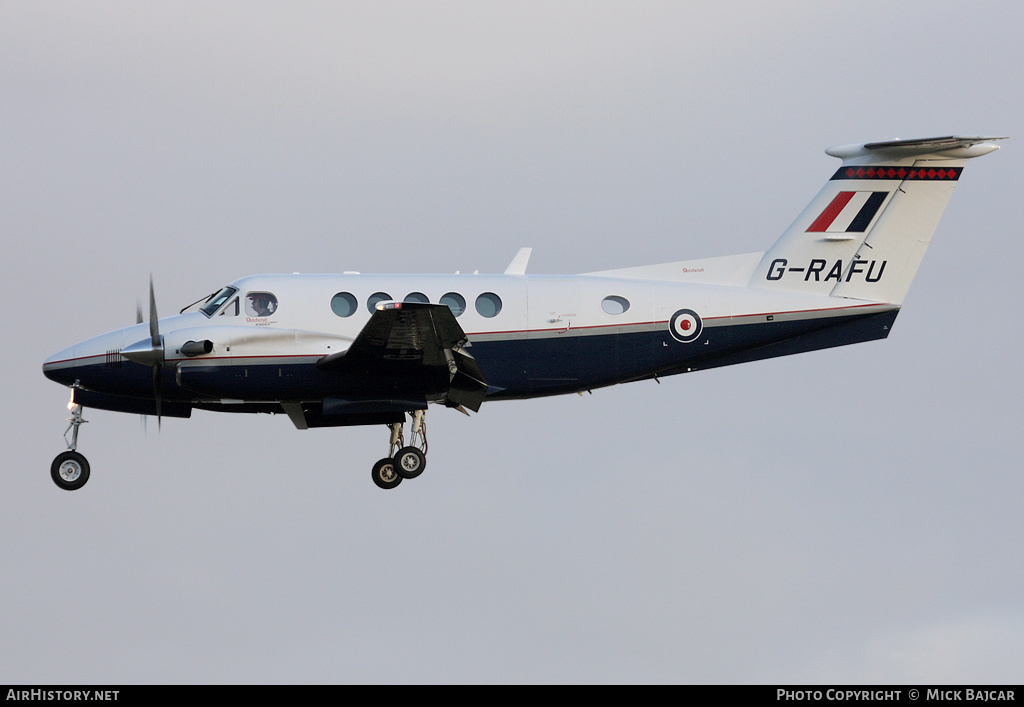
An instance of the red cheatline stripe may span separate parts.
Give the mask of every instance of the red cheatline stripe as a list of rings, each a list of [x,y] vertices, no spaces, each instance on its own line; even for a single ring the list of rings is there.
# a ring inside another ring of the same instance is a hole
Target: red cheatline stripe
[[[704,323],[723,320],[735,320],[747,318],[781,315],[803,314],[821,312],[835,312],[841,315],[853,312],[849,310],[876,308],[892,308],[889,303],[869,303],[855,305],[792,310],[767,311],[705,317]],[[168,362],[179,362],[188,360],[205,361],[215,361],[239,359],[308,358],[315,360],[325,356],[321,351],[302,354],[284,354],[225,356],[207,356],[200,359],[168,359]],[[668,324],[668,319],[620,324],[599,325],[572,327],[569,331],[581,331],[587,329],[597,329],[617,327],[624,328]],[[467,333],[468,337],[504,334],[526,334],[539,332],[562,331],[562,329],[533,329],[490,332],[486,331]],[[81,362],[89,359],[106,357],[105,353],[62,360],[44,362],[44,369]]]
[[[810,226],[806,232],[825,232],[826,230],[854,196],[855,192],[840,192],[829,205]]]

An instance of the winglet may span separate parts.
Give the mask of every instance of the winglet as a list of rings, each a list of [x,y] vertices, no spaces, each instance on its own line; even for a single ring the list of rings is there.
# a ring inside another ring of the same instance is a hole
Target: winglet
[[[504,274],[509,275],[521,275],[525,274],[528,261],[532,252],[532,248],[521,248],[507,268],[505,269]]]

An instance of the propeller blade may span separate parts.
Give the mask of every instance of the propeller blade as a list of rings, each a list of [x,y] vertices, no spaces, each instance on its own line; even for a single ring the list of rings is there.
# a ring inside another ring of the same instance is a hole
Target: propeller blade
[[[150,318],[149,325],[152,345],[154,349],[161,346],[159,331],[158,318],[154,292],[152,275],[151,274],[149,291],[150,301]]]
[[[149,327],[151,339],[151,351],[159,353],[159,358],[153,361],[152,365],[153,373],[153,389],[156,414],[159,432],[162,426],[161,405],[162,398],[161,389],[161,376],[164,353],[162,338],[159,333],[158,315],[156,306],[152,274],[150,274],[149,293]]]
[[[136,306],[137,313],[136,311],[137,316],[136,323],[139,324],[143,323],[144,319],[141,304],[137,299],[137,308]]]
[[[161,429],[161,373],[162,365],[159,363],[154,363],[152,367],[153,369],[153,388],[157,419],[158,423],[158,431]]]

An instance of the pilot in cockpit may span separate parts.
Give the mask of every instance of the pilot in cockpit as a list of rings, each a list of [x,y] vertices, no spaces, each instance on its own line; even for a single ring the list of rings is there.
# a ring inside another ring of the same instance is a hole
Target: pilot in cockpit
[[[256,292],[248,294],[249,308],[255,316],[263,317],[270,316],[273,312],[275,308],[274,306],[275,302],[273,296],[265,292]]]

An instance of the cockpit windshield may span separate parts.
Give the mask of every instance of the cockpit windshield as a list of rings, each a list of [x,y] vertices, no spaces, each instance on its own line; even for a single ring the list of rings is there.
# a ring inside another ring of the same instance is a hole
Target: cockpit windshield
[[[235,287],[227,286],[209,297],[206,302],[200,309],[207,317],[211,317],[216,311],[238,291]]]

